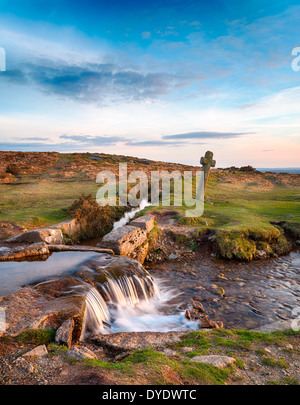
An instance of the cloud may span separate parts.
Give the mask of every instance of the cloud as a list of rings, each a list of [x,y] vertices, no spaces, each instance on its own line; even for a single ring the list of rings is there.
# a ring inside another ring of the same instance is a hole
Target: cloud
[[[151,32],[145,31],[146,32],[142,32],[141,37],[144,39],[150,39],[151,37]]]
[[[221,139],[236,138],[245,135],[252,134],[249,132],[236,132],[238,133],[232,132],[212,132],[204,131],[202,132],[193,132],[178,134],[170,135],[166,135],[161,138],[166,139],[210,139],[214,138],[217,139]]]
[[[80,135],[62,135],[61,134],[60,139],[64,139],[72,141],[74,141],[73,145],[90,146],[107,146],[114,145],[120,142],[128,142],[129,140],[123,137],[115,136],[102,136]]]
[[[101,146],[105,147],[108,146],[114,146],[119,143],[124,143],[129,142],[129,139],[117,136],[102,136],[80,135],[70,135],[62,134],[57,141],[53,140],[52,142],[47,138],[38,137],[14,138],[13,140],[0,142],[0,150],[6,150],[42,151],[49,151],[86,150]]]
[[[12,82],[18,84],[28,84],[36,86],[45,93],[87,103],[105,104],[107,102],[117,103],[155,99],[168,94],[182,84],[186,82],[186,78],[181,74],[176,74],[160,72],[144,72],[125,68],[116,64],[86,63],[81,65],[55,62],[55,64],[49,60],[44,60],[43,63],[36,61],[36,63],[28,63],[15,70],[4,72],[6,74],[1,76],[2,80],[8,79]]]
[[[183,143],[181,142],[171,142],[160,140],[147,140],[145,141],[130,141],[126,143],[127,145],[132,146],[138,146],[145,147],[150,146],[148,147],[157,146],[171,146],[173,147],[182,146]]]

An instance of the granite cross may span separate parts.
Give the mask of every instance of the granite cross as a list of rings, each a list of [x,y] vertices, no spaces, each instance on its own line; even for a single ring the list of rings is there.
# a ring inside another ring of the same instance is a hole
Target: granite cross
[[[200,162],[200,163],[203,167],[204,175],[204,191],[205,191],[209,174],[210,169],[211,167],[215,167],[216,163],[216,161],[211,158],[213,158],[213,154],[211,151],[207,151],[204,157],[201,157]]]

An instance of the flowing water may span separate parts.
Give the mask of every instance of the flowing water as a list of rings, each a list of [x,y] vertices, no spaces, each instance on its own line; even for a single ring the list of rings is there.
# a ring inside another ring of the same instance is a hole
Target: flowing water
[[[183,262],[172,261],[161,264],[150,264],[146,266],[151,275],[157,279],[161,277],[167,279],[170,288],[177,286],[181,293],[180,298],[186,308],[193,297],[197,297],[202,302],[206,312],[211,319],[222,321],[227,328],[242,328],[251,329],[282,320],[294,320],[293,310],[300,309],[300,251],[275,259],[255,261],[247,263],[243,263],[218,259],[205,255],[201,258],[196,256],[194,260]],[[215,287],[224,288],[225,296],[221,297],[216,291]]]
[[[84,296],[86,300],[86,311],[85,311],[83,332],[81,338],[83,340],[91,334],[104,333],[114,333],[123,331],[153,331],[192,330],[199,329],[198,323],[185,320],[185,313],[177,304],[170,302],[180,295],[176,290],[171,289],[160,280],[156,282],[146,271],[146,277],[141,277],[139,274],[125,275],[115,278],[108,277],[107,281],[101,284],[97,284],[97,288],[87,283],[75,287],[76,294]]]
[[[122,218],[118,221],[117,220],[114,224],[113,230],[117,229],[127,224],[130,220],[134,218],[137,213],[142,210],[146,207],[151,205],[148,201],[144,200],[143,199],[140,203],[140,204],[138,207],[134,208],[128,212],[126,212]]]

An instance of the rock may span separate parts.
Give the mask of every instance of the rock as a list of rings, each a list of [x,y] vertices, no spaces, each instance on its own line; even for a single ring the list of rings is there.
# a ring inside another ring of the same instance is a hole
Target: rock
[[[225,296],[225,291],[223,287],[218,286],[214,284],[211,285],[211,286],[214,291],[214,292],[223,297]]]
[[[296,245],[300,245],[300,240],[296,240],[295,244],[296,242]]]
[[[5,242],[16,243],[27,243],[31,244],[40,242],[44,242],[48,244],[62,244],[63,242],[63,235],[61,229],[57,229],[46,228],[42,229],[38,229],[25,232],[19,235],[12,238],[6,240]]]
[[[42,329],[47,328],[58,329],[64,321],[70,318],[74,319],[75,324],[73,334],[74,339],[79,338],[81,331],[85,307],[85,301],[84,297],[74,296],[67,296],[57,297],[60,293],[75,285],[76,280],[65,277],[54,282],[42,283],[35,287],[27,286],[8,296],[0,297],[0,307],[5,308],[6,322],[6,329],[5,334],[11,336],[17,336],[27,329]]]
[[[173,350],[169,348],[166,348],[161,352],[168,356],[173,357],[171,356],[176,356],[177,354],[176,350]]]
[[[34,366],[30,363],[27,368],[27,372],[29,373],[33,373],[34,371]]]
[[[267,256],[267,252],[264,250],[257,250],[256,252],[256,256],[259,258],[266,258]]]
[[[204,311],[205,313],[204,308],[201,302],[199,302],[199,300],[194,298],[192,301],[192,307],[201,313],[204,313]]]
[[[139,246],[127,256],[136,260],[140,263],[143,264],[148,254],[149,250],[149,245],[148,241],[146,241],[141,245]]]
[[[268,324],[264,325],[258,328],[252,329],[253,331],[262,332],[268,333],[280,330],[282,331],[287,330],[291,328],[291,320],[280,320],[282,321],[278,321]]]
[[[153,229],[154,225],[154,216],[149,214],[147,215],[145,215],[132,220],[130,223],[131,227],[132,226],[138,227],[142,229],[147,233],[148,233]]]
[[[114,254],[113,250],[93,246],[75,245],[65,245],[61,244],[57,245],[51,244],[49,246],[48,244],[49,251],[53,252],[72,251],[82,251],[80,252],[92,251],[100,253],[105,253]]]
[[[75,218],[72,219],[63,221],[59,223],[52,226],[51,225],[51,229],[61,229],[62,233],[69,236],[73,236],[80,233],[82,229],[82,224]]]
[[[223,322],[219,321],[213,321],[208,318],[208,316],[205,316],[200,318],[200,322],[201,328],[223,328]]]
[[[101,242],[96,245],[100,247],[113,249],[114,253],[127,256],[134,250],[145,242],[147,238],[146,232],[142,229],[134,226],[126,225],[127,226],[120,227],[112,231],[104,236]]]
[[[74,320],[71,318],[67,320],[57,329],[55,337],[55,343],[59,345],[65,345],[69,348],[71,347],[72,339],[72,335],[74,327]]]
[[[72,346],[67,352],[66,354],[69,358],[82,359],[90,358],[91,359],[97,359],[97,357],[92,351],[87,348],[83,346]]]
[[[28,352],[22,355],[24,356],[21,357],[44,357],[48,355],[48,353],[47,349],[45,345],[40,345],[36,347]]]
[[[227,356],[219,355],[203,355],[199,356],[196,356],[190,359],[191,361],[196,362],[202,363],[209,364],[222,369],[235,362],[235,358]]]
[[[111,334],[101,335],[94,336],[91,338],[92,342],[102,347],[107,351],[113,353],[128,352],[145,349],[151,347],[157,349],[162,349],[170,344],[178,342],[183,335],[186,334],[186,331],[174,331],[170,332],[120,332]]]
[[[181,350],[183,353],[189,353],[195,350],[195,348],[191,347],[182,347]]]
[[[31,245],[27,245],[14,247],[4,247],[0,248],[0,261],[8,261],[13,260],[22,259],[26,257],[42,256],[51,254],[50,253],[48,247],[44,242],[39,242],[41,243],[35,243]]]
[[[177,257],[174,253],[170,253],[172,254],[168,255],[168,259],[172,260],[176,260],[177,258]]]

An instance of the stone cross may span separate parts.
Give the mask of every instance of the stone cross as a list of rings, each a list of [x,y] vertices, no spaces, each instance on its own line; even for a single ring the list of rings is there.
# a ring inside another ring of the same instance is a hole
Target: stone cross
[[[213,154],[211,151],[207,151],[204,157],[201,157],[200,162],[200,163],[203,167],[204,175],[204,191],[205,191],[209,174],[210,169],[211,167],[215,167],[216,163],[216,161],[211,158],[213,158]]]

